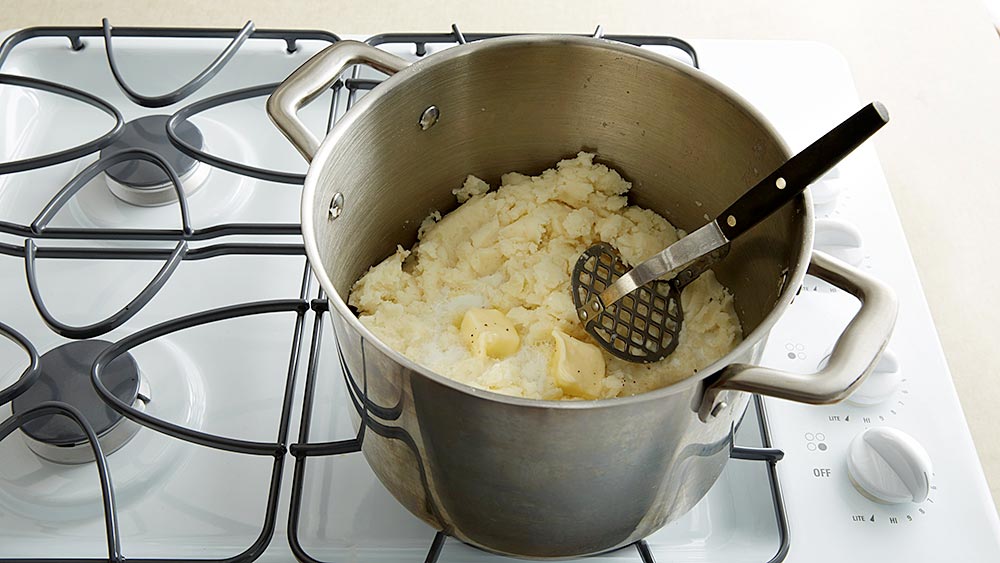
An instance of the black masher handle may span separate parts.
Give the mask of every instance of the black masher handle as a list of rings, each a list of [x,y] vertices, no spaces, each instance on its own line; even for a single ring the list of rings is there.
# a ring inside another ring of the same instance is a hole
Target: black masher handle
[[[803,190],[859,146],[889,121],[889,116],[885,107],[879,102],[873,102],[863,108],[797,154],[745,193],[716,218],[716,223],[729,240],[736,238],[791,201]]]

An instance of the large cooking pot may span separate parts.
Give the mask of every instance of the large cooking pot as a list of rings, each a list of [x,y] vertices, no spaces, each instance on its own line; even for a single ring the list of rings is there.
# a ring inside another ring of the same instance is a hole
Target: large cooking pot
[[[351,285],[370,267],[394,252],[397,244],[413,245],[420,222],[431,210],[449,211],[457,205],[451,191],[471,173],[494,184],[505,172],[537,173],[586,148],[632,181],[631,202],[655,210],[686,231],[698,227],[791,155],[779,135],[756,110],[726,87],[698,71],[640,48],[598,39],[561,36],[520,36],[479,41],[449,49],[413,64],[362,43],[343,41],[319,53],[280,84],[266,104],[273,121],[311,164],[305,180],[301,211],[302,231],[309,260],[329,299],[332,322],[362,435],[362,452],[379,479],[407,509],[438,529],[471,544],[499,553],[536,558],[563,557],[601,552],[636,541],[686,512],[707,493],[727,463],[734,432],[753,392],[809,403],[831,403],[846,397],[871,370],[890,336],[897,310],[894,294],[883,284],[812,249],[813,215],[808,191],[735,242],[727,258],[714,269],[719,280],[733,292],[745,339],[731,353],[682,382],[640,396],[592,401],[560,402],[514,398],[466,386],[425,369],[392,350],[361,324],[346,303]],[[826,366],[816,374],[798,375],[756,366],[769,330],[792,300],[808,272],[858,296],[863,306],[837,342]],[[296,110],[327,90],[351,64],[366,64],[392,75],[355,104],[320,143],[296,116]]]

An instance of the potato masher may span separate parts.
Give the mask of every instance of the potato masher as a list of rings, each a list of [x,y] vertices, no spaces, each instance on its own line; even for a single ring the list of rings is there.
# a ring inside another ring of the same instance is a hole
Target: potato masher
[[[612,244],[602,242],[590,247],[579,257],[572,274],[572,293],[578,315],[587,332],[608,352],[624,360],[642,363],[659,361],[673,352],[678,344],[683,318],[680,296],[682,289],[728,253],[731,241],[791,201],[804,189],[855,149],[888,122],[888,112],[882,104],[873,101],[786,162],[746,192],[713,220],[630,270]]]

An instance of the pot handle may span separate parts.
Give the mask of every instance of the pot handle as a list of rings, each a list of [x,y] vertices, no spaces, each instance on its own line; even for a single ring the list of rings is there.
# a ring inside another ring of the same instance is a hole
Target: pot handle
[[[324,49],[309,59],[277,86],[266,102],[266,110],[271,120],[307,161],[311,161],[320,144],[320,140],[309,130],[297,115],[297,111],[314,100],[334,84],[347,67],[356,64],[365,64],[377,70],[391,75],[407,67],[410,63],[399,57],[361,42],[350,40],[342,40]]]
[[[724,408],[724,402],[720,397],[727,389],[761,394],[803,403],[826,404],[837,402],[845,398],[858,387],[874,368],[892,333],[898,310],[898,303],[894,292],[884,283],[863,273],[856,269],[819,251],[813,251],[808,273],[854,295],[863,305],[836,342],[826,366],[815,374],[797,374],[755,365],[739,364],[728,365],[707,388],[699,410],[699,417],[705,422]]]

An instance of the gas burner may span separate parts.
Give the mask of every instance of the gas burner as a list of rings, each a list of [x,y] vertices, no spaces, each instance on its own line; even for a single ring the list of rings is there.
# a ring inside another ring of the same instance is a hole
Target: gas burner
[[[93,427],[105,455],[109,455],[120,448],[136,434],[140,426],[116,412],[101,399],[92,386],[91,367],[98,355],[111,344],[102,340],[84,340],[67,343],[40,356],[40,376],[30,388],[13,400],[11,407],[15,414],[26,411],[45,401],[61,401],[76,407]],[[48,415],[28,422],[21,427],[27,446],[39,456],[53,462],[68,464],[78,464],[93,461],[93,453],[84,433],[72,420],[59,415]],[[102,380],[110,391],[126,403],[141,409],[149,402],[149,393],[141,380],[138,365],[133,357],[126,353],[112,361],[102,373]]]
[[[203,186],[210,172],[210,167],[186,155],[173,146],[166,133],[167,115],[149,115],[127,122],[118,137],[100,153],[102,157],[127,149],[140,148],[149,150],[159,155],[171,165],[179,177],[186,196],[190,196]],[[110,191],[118,198],[130,204],[147,207],[166,205],[177,200],[177,194],[167,174],[152,162],[134,160],[114,165],[107,169],[105,176]],[[204,138],[200,130],[190,122],[182,122],[175,130],[181,139],[200,150],[204,149]]]

